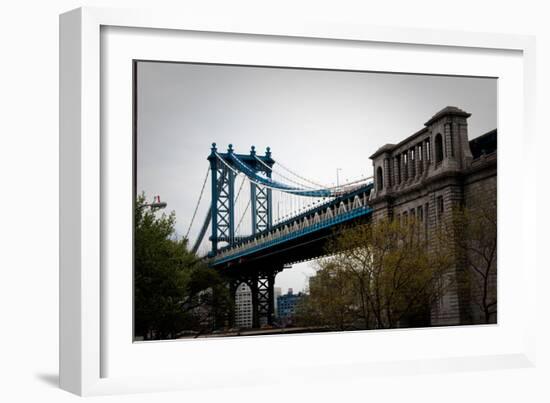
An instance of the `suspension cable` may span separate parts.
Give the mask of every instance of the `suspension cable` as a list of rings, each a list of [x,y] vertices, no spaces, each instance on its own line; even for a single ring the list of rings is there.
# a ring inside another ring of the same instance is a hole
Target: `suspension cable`
[[[246,180],[246,175],[243,174],[244,176],[240,186],[238,190],[237,194],[235,198],[235,202],[237,201],[242,189],[244,184]]]
[[[315,193],[324,192],[328,192],[331,194],[324,195],[324,197],[333,197],[344,192],[345,188],[351,185],[365,182],[373,177],[363,178],[350,182],[345,185],[331,187],[312,190],[310,189],[293,188],[285,184],[276,185],[263,183],[251,177],[243,171],[249,181],[257,185],[280,191],[287,193],[309,197],[320,197],[321,195]],[[241,172],[231,166],[216,152],[217,157],[224,165],[224,166],[232,171],[237,175]],[[237,157],[233,155],[233,159],[240,164],[244,166],[244,164]],[[264,180],[272,183],[276,181],[270,179],[264,179]]]
[[[209,226],[211,221],[211,207],[209,207],[209,208],[198,236],[191,250],[193,254],[196,254],[204,237]]]
[[[252,178],[245,174],[245,176],[248,180],[248,181],[257,185],[280,191],[284,191],[284,190],[276,186],[265,184],[258,181]],[[241,173],[236,169],[232,167],[217,153],[216,154],[217,158],[223,163],[226,168],[230,170],[237,175]],[[306,190],[296,189],[290,189],[290,191],[295,192],[303,192]]]
[[[277,165],[281,167],[283,169],[301,179],[304,181],[308,182],[318,187],[325,188],[326,188],[326,186],[315,182],[303,177],[290,169],[286,167],[282,164],[278,162],[277,161]]]
[[[317,183],[306,178],[293,171],[278,161],[277,162],[277,166],[278,166],[297,177],[305,181],[315,185],[319,187],[319,188],[332,190],[333,189],[341,189],[357,183],[361,183],[373,178],[373,175],[365,178],[361,178],[347,183],[342,185],[329,187],[328,186]],[[273,169],[271,168],[260,159],[256,156],[256,160],[257,159],[265,166],[273,171]],[[279,173],[278,174],[284,178],[286,177]],[[313,189],[315,188],[310,188]]]
[[[276,171],[271,167],[266,164],[259,158],[255,155],[255,159],[272,172],[275,172],[283,178],[287,179],[295,184],[301,185],[310,190],[325,190],[342,189],[354,184],[364,182],[374,177],[372,176],[365,178],[361,178],[338,186],[328,187],[316,183],[295,173],[278,162],[276,163],[281,167],[304,181],[314,184],[321,188],[314,188],[304,185],[289,178]]]
[[[282,183],[278,183],[270,178],[262,178],[258,177],[255,173],[246,173],[246,171],[240,171],[246,175],[249,181],[257,185],[276,190],[294,194],[301,195],[308,197],[316,197],[320,196],[316,193],[323,192],[329,192],[325,189],[314,190],[292,187],[286,184]],[[217,153],[216,154],[219,160],[229,169],[237,174],[240,172],[232,167]],[[233,160],[240,165],[246,169],[252,172],[239,158],[234,155],[232,155]],[[267,182],[271,182],[271,184],[263,183],[260,179]],[[255,175],[258,179],[252,177],[249,175]],[[325,196],[330,197],[330,195],[328,194]]]
[[[242,222],[245,217],[248,210],[250,206],[250,201],[249,199],[246,206],[235,230],[235,234],[238,231]]]
[[[188,239],[188,236],[195,218],[200,204],[204,191],[210,171],[210,167],[208,167],[206,175],[204,179],[200,193],[193,215],[186,233],[185,238]]]
[[[297,185],[299,185],[305,188],[313,190],[315,188],[312,188],[312,187],[296,181],[278,172],[272,167],[266,164],[266,163],[256,156],[254,156],[255,159],[267,169],[271,171],[272,173],[276,173],[283,178]]]

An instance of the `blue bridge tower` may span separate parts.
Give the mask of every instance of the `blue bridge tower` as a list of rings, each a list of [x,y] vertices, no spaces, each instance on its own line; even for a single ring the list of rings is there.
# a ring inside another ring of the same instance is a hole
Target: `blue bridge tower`
[[[235,244],[235,176],[244,169],[249,173],[256,174],[260,173],[271,179],[271,168],[275,162],[271,157],[271,152],[269,146],[264,156],[258,156],[253,145],[249,154],[234,154],[233,145],[229,145],[226,153],[219,153],[214,142],[209,157],[211,172],[211,190],[212,194],[211,205],[211,256],[216,256],[222,241],[230,245]],[[272,324],[274,312],[273,293],[275,274],[283,268],[257,268],[229,278],[230,292],[234,299],[237,287],[242,283],[246,283],[251,289],[254,309],[253,316],[253,326],[258,327],[262,324]],[[251,182],[250,186],[252,234],[254,235],[272,228],[272,189]]]
[[[211,170],[211,191],[212,195],[211,204],[211,256],[216,255],[222,241],[230,245],[235,243],[235,178],[238,172],[242,170],[242,166],[235,166],[235,156],[240,164],[244,164],[247,169],[255,174],[260,173],[264,174],[267,178],[271,178],[271,168],[275,162],[271,157],[271,152],[268,146],[264,156],[258,156],[254,146],[251,147],[250,154],[235,154],[231,143],[226,153],[218,153],[216,143],[212,143],[211,152],[208,158]],[[271,189],[251,182],[250,185],[252,234],[255,235],[262,231],[269,230],[272,225],[272,200]]]

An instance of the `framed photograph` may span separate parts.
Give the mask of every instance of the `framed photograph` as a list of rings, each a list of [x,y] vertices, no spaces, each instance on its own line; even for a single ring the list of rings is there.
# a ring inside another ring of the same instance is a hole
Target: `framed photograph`
[[[267,21],[213,22],[152,12],[93,9],[72,10],[60,17],[60,111],[60,383],[65,390],[84,395],[195,388],[291,381],[293,377],[331,380],[382,372],[407,374],[427,372],[534,366],[534,263],[531,242],[516,242],[536,226],[521,187],[534,186],[535,178],[516,167],[528,158],[534,99],[534,39],[524,36],[348,26],[328,23],[297,26]]]

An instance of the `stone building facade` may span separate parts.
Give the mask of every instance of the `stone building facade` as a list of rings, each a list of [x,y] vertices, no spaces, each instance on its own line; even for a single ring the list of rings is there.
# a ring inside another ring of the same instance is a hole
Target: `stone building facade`
[[[375,152],[371,157],[375,182],[375,186],[370,202],[374,209],[373,216],[375,220],[382,218],[404,219],[411,216],[425,225],[427,234],[433,234],[438,224],[450,220],[453,209],[462,206],[475,209],[482,204],[491,205],[496,209],[497,165],[496,144],[497,134],[496,129],[469,142],[467,121],[470,114],[456,107],[448,106],[437,113],[425,123],[423,128],[397,144],[386,144]],[[474,305],[469,291],[457,286],[460,282],[460,277],[464,270],[460,262],[447,273],[447,280],[453,284],[431,309],[430,325],[451,325],[482,322],[478,307]],[[495,271],[490,286],[496,288],[496,258]]]

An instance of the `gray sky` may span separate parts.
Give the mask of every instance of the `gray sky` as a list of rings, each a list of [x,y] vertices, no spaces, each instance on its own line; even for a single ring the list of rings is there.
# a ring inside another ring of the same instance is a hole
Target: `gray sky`
[[[497,117],[497,79],[430,76],[249,67],[140,62],[138,66],[137,187],[139,192],[144,191],[149,199],[157,194],[168,203],[168,210],[176,213],[178,234],[186,234],[207,170],[211,142],[217,142],[220,152],[225,152],[230,142],[237,153],[248,153],[252,144],[261,153],[270,145],[275,160],[303,176],[328,185],[336,182],[336,169],[340,168],[340,180],[372,175],[372,165],[368,157],[383,144],[396,143],[420,129],[431,116],[450,104],[473,114],[469,119],[469,139],[474,138],[496,127]],[[302,263],[280,273],[275,282],[285,292],[290,286],[297,292],[304,288],[308,276],[314,273],[310,263]],[[189,236],[191,243],[195,240],[207,210],[210,198],[209,183]]]

